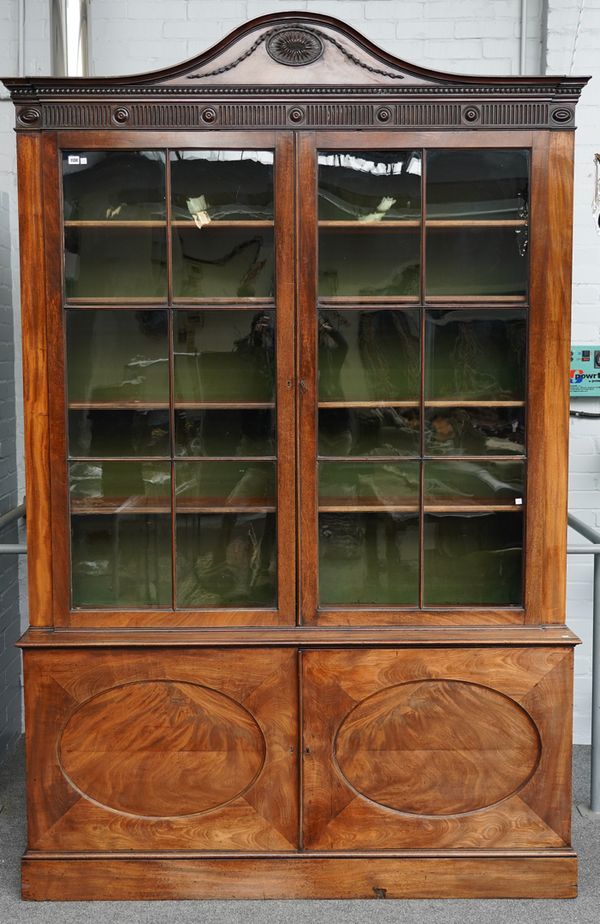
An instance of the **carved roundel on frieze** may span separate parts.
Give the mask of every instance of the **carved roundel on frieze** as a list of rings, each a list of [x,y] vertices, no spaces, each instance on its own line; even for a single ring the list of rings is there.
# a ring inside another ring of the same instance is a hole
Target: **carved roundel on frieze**
[[[312,64],[322,56],[324,48],[322,40],[314,33],[305,29],[295,28],[278,30],[268,38],[266,45],[268,54],[278,63],[290,66],[302,66]]]
[[[155,680],[133,682],[104,691],[83,703],[69,718],[60,739],[58,753],[61,768],[68,781],[83,795],[111,810],[136,816],[167,817],[191,815],[211,811],[231,802],[254,783],[263,766],[266,753],[265,739],[255,719],[243,705],[218,691],[187,681]]]
[[[339,770],[357,793],[380,805],[405,813],[436,816],[461,814],[481,810],[502,801],[523,787],[536,770],[541,752],[539,732],[531,717],[516,701],[486,686],[461,681],[425,679],[386,688],[360,702],[344,719],[337,732],[334,753]]]

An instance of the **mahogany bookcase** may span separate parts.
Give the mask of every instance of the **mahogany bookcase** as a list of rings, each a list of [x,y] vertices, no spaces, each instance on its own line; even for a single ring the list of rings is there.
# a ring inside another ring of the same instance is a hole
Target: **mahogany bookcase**
[[[16,105],[25,387],[30,623],[24,639],[28,783],[28,846],[23,862],[23,895],[30,899],[478,897],[570,897],[576,892],[576,858],[570,839],[572,633],[564,626],[569,333],[574,109],[585,77],[457,77],[401,62],[329,16],[291,13],[257,18],[190,62],[152,73],[118,78],[6,78]]]

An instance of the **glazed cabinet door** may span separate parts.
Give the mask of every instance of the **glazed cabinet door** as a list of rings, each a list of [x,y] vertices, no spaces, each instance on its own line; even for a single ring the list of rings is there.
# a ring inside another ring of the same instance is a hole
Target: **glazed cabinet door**
[[[28,651],[25,656],[29,802],[29,848],[35,850],[88,851],[243,850],[259,851],[290,850],[296,846],[298,825],[296,652],[290,651],[178,649],[105,651]]]
[[[123,135],[109,145],[92,133],[61,136],[46,171],[62,202],[62,224],[49,220],[49,255],[64,253],[52,266],[55,289],[52,309],[59,334],[53,340],[53,487],[56,517],[55,617],[58,625],[274,625],[295,622],[295,569],[293,285],[293,144],[286,134],[173,135],[165,147],[165,136]]]
[[[504,849],[565,847],[570,839],[571,681],[572,655],[570,649],[534,648],[437,648],[369,651],[313,651],[303,654],[303,779],[304,845],[307,850],[344,850],[480,848]]]
[[[565,419],[562,409],[550,434],[543,415],[550,389],[533,330],[539,337],[549,302],[539,280],[543,232],[529,231],[530,200],[536,201],[538,222],[550,191],[546,166],[530,133],[479,133],[468,141],[442,134],[338,133],[307,134],[300,143],[301,248],[299,365],[302,382],[300,410],[301,621],[317,625],[387,625],[413,623],[478,625],[557,621],[557,612],[535,597],[541,555],[556,555],[556,533],[541,471],[549,462],[546,452],[555,439],[564,447]],[[560,369],[567,361],[564,322],[555,337]],[[556,471],[556,503],[563,504],[564,467]],[[535,427],[535,467],[528,469],[530,427]],[[554,603],[560,598],[562,564],[556,563]],[[529,284],[535,263],[536,286]]]

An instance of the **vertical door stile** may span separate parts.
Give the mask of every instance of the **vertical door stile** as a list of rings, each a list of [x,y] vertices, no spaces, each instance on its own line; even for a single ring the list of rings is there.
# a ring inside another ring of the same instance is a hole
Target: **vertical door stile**
[[[277,334],[276,357],[277,459],[277,505],[278,607],[282,623],[293,624],[296,620],[296,561],[295,430],[295,346],[294,342],[295,320],[295,247],[294,240],[295,198],[294,141],[292,133],[282,133],[277,137],[275,163],[275,240],[276,330]]]
[[[299,622],[313,624],[317,616],[318,584],[318,518],[316,472],[317,440],[317,246],[318,235],[316,154],[314,133],[302,133],[299,139],[298,178],[298,213],[297,232],[299,244],[298,289],[298,323],[299,379],[298,383],[299,433],[299,592]]]

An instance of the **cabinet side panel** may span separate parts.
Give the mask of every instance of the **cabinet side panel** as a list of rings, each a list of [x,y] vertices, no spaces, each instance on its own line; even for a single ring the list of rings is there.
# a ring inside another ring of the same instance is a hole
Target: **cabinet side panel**
[[[17,141],[21,271],[21,301],[23,348],[24,416],[26,472],[29,606],[29,621],[32,626],[51,626],[52,580],[51,567],[51,544],[48,394],[48,362],[47,358],[43,212],[44,204],[41,171],[41,136],[37,134],[20,134]]]
[[[529,380],[527,440],[529,457],[527,486],[528,512],[526,527],[526,584],[525,589],[526,623],[563,623],[565,618],[569,376],[569,353],[572,241],[573,175],[573,133],[545,133],[534,142],[532,162],[531,225],[534,230],[531,257],[531,300],[529,330]]]

